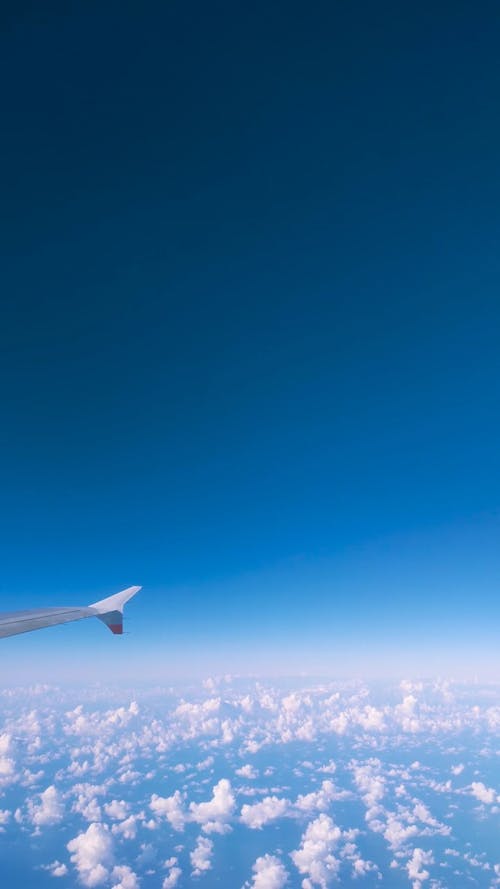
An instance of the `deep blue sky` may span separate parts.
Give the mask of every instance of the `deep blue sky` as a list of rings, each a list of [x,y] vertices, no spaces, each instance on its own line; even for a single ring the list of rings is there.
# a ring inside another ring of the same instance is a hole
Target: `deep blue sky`
[[[421,650],[422,637],[440,653],[445,635],[458,664],[469,631],[478,643],[500,619],[499,406],[500,11],[497,4],[307,3],[104,3],[14,5],[1,30],[2,135],[1,496],[1,609],[94,600],[132,583],[145,585],[131,612],[135,648],[160,657],[180,646],[174,667],[190,670],[193,649],[208,667],[224,647],[254,656],[255,648],[280,668],[307,666],[306,649],[332,651],[348,636],[356,659],[369,643]],[[85,625],[8,641],[7,667],[18,653],[72,650],[90,638],[106,658],[114,641]]]

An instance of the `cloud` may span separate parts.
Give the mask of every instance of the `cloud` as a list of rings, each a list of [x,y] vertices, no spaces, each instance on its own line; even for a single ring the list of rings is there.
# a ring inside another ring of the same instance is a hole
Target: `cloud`
[[[112,880],[119,880],[112,885],[112,889],[139,889],[139,880],[136,874],[132,871],[130,867],[121,865],[113,868],[111,876]]]
[[[267,796],[262,801],[252,805],[248,804],[242,806],[240,817],[241,822],[251,829],[260,829],[267,823],[285,815],[288,811],[291,803],[286,799],[273,796]]]
[[[283,889],[288,880],[288,874],[283,864],[279,858],[273,855],[265,854],[264,856],[258,857],[252,867],[254,873],[251,884],[247,882],[244,887],[253,887],[253,889]]]
[[[109,869],[113,859],[113,841],[107,825],[96,823],[91,823],[87,830],[68,842],[67,848],[70,853],[71,860],[77,870],[80,881],[85,887],[93,887],[98,886],[106,882],[109,876]]]
[[[336,763],[332,760],[331,759],[328,763],[323,766],[319,767],[317,771],[323,773],[330,774],[334,774],[336,771]]]
[[[182,871],[179,867],[175,866],[171,868],[171,869],[168,875],[164,880],[162,884],[162,889],[172,889],[176,886],[181,875]]]
[[[381,801],[385,794],[386,787],[384,777],[380,774],[381,762],[377,759],[370,759],[367,764],[360,766],[354,763],[352,764],[354,780],[362,795],[363,800],[369,809],[374,808]]]
[[[405,824],[401,817],[397,817],[394,813],[388,812],[386,815],[386,827],[382,829],[383,835],[391,850],[395,851],[399,849],[407,843],[409,839],[416,836],[419,832],[418,828],[414,823],[410,824]],[[376,825],[372,823],[372,829],[376,829]]]
[[[482,803],[489,804],[496,802],[497,798],[496,792],[492,788],[488,788],[481,782],[472,782],[471,787],[471,794]]]
[[[11,751],[12,743],[12,736],[8,733],[2,733],[0,736],[0,787],[7,787],[18,779],[17,778],[14,759],[6,754]]]
[[[100,821],[102,817],[101,809],[97,798],[95,797],[88,798],[84,793],[78,795],[73,805],[73,811],[82,815],[87,821],[91,822]]]
[[[184,797],[178,789],[171,797],[161,797],[156,794],[152,794],[149,808],[158,816],[165,818],[176,831],[183,831],[187,817],[184,808]]]
[[[332,801],[336,798],[337,794],[334,784],[331,780],[325,780],[318,791],[311,792],[307,794],[298,796],[294,804],[296,808],[304,812],[311,812],[315,810],[322,811],[326,811],[329,807]]]
[[[128,816],[129,806],[125,801],[114,799],[111,802],[104,805],[104,812],[110,817],[115,820],[123,820]]]
[[[114,835],[121,835],[125,839],[131,840],[136,838],[137,832],[137,826],[139,821],[143,820],[143,812],[140,816],[131,815],[123,821],[113,824],[111,830]]]
[[[190,816],[191,820],[202,825],[202,830],[208,833],[212,832],[223,833],[229,829],[228,821],[233,813],[235,808],[235,800],[230,781],[226,779],[221,779],[213,788],[212,795],[212,799],[206,802],[198,803],[191,803],[189,807]]]
[[[32,823],[38,828],[45,826],[56,824],[62,820],[64,813],[64,805],[59,793],[55,786],[51,784],[46,790],[39,794],[39,802],[29,799],[27,802],[28,816]]]
[[[361,858],[356,858],[353,862],[353,877],[362,877],[366,876],[369,872],[376,872],[380,875],[379,869],[373,862],[365,860]]]
[[[299,877],[290,858],[284,865],[306,889],[321,886],[320,878],[332,883],[334,874],[346,881],[367,875],[372,884],[377,877],[371,857],[386,867],[385,855],[391,851],[400,878],[407,879],[408,867],[424,887],[434,883],[425,860],[413,859],[415,844],[436,857],[456,817],[467,819],[471,850],[450,866],[479,869],[482,831],[490,828],[499,804],[499,792],[486,782],[495,760],[495,740],[500,724],[500,689],[454,683],[452,692],[431,682],[374,688],[362,682],[296,682],[295,688],[240,678],[234,681],[218,680],[216,688],[183,690],[184,701],[175,689],[141,690],[140,707],[130,705],[131,692],[110,688],[74,689],[0,690],[3,710],[0,739],[0,792],[10,784],[17,786],[0,811],[0,831],[7,842],[25,829],[46,832],[52,827],[53,871],[66,868],[61,824],[69,811],[76,841],[94,824],[107,837],[112,854],[79,871],[72,850],[72,881],[111,889],[155,870],[158,886],[189,883],[189,862],[182,877],[177,861],[158,873],[158,862],[175,851],[164,845],[172,830],[183,831],[193,824],[202,838],[213,840],[212,847],[201,846],[197,854],[221,870],[213,875],[221,883],[228,879],[225,856],[212,857],[226,842],[216,836],[234,829],[238,842],[245,842],[245,829],[263,830],[251,836],[254,861],[284,857],[269,844],[277,818],[292,818],[299,822],[303,840],[294,842],[294,853],[303,870]],[[346,819],[337,846],[310,858],[311,870],[305,865],[313,842],[305,827],[334,811]],[[130,872],[113,872],[112,844],[131,852]],[[246,879],[252,888],[260,871],[232,873],[238,887]],[[460,775],[476,761],[475,782],[458,787]],[[140,857],[141,840],[132,840],[146,829],[153,853]],[[40,867],[40,846],[34,843],[27,867]],[[485,877],[495,879],[494,860],[484,859]],[[479,760],[466,747],[472,734],[478,743]],[[355,804],[337,809],[336,800],[350,798]],[[358,848],[346,838],[360,828]],[[140,810],[147,799],[147,820]],[[359,820],[359,799],[366,809]],[[261,750],[256,765],[251,755]],[[433,814],[439,803],[440,822]],[[366,827],[378,837],[366,835]]]
[[[236,770],[235,774],[241,777],[246,778],[250,780],[258,778],[258,772],[253,766],[249,764],[245,764],[240,768]]]
[[[52,877],[62,877],[68,875],[68,869],[66,865],[57,860],[56,860],[48,865],[42,865],[42,869],[48,871]]]
[[[199,835],[195,849],[190,854],[190,859],[193,870],[192,871],[192,876],[198,876],[212,868],[211,859],[213,852],[213,842],[209,839]]]
[[[321,814],[318,818],[311,822],[302,836],[300,848],[291,853],[292,860],[300,873],[307,876],[302,885],[305,889],[309,889],[316,885],[324,889],[336,879],[340,866],[340,861],[332,854],[341,837],[341,831],[329,816]]]
[[[414,881],[412,885],[413,889],[421,889],[422,882],[428,879],[430,875],[428,871],[424,869],[424,865],[434,864],[434,859],[431,851],[424,851],[420,848],[415,848],[411,858],[407,863],[406,867],[408,872],[409,879]]]

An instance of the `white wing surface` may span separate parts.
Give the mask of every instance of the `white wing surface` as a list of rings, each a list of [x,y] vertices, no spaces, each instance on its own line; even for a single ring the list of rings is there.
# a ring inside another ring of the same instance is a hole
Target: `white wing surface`
[[[56,607],[15,612],[0,614],[0,638],[23,633],[42,628],[56,625],[91,617],[96,617],[105,623],[114,634],[123,634],[123,610],[125,603],[137,593],[141,588],[140,586],[132,586],[112,596],[86,607]]]

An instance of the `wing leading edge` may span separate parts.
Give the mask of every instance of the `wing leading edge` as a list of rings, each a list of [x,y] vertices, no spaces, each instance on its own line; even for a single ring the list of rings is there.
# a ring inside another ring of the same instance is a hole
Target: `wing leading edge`
[[[138,586],[132,586],[112,596],[85,607],[56,607],[0,614],[0,638],[23,633],[47,627],[92,617],[96,617],[105,623],[114,634],[123,634],[123,611],[125,603],[137,593],[142,588]]]

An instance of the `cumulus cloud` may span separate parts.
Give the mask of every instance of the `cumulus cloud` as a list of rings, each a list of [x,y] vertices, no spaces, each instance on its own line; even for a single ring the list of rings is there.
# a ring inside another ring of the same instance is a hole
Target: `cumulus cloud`
[[[318,791],[314,791],[304,795],[299,795],[295,803],[295,807],[303,812],[322,811],[327,811],[331,803],[336,797],[336,790],[332,780],[325,780]]]
[[[73,864],[78,873],[80,882],[91,889],[104,883],[108,880],[110,867],[113,859],[113,844],[112,839],[108,826],[100,823],[91,823],[87,830],[68,842],[67,847]]]
[[[329,774],[334,774],[336,771],[336,764],[333,760],[329,760],[329,762],[322,766],[318,768],[318,772]]]
[[[378,868],[373,862],[365,860],[361,858],[356,858],[353,862],[353,877],[362,877],[366,876],[369,872],[376,872],[380,877],[380,873]]]
[[[178,882],[182,874],[182,871],[179,867],[175,866],[170,869],[169,874],[164,878],[162,885],[162,889],[174,889]]]
[[[58,823],[62,820],[64,813],[64,804],[57,789],[54,785],[50,785],[47,789],[38,795],[38,800],[29,799],[27,802],[28,816],[32,823],[38,828]]]
[[[131,840],[135,838],[137,834],[138,824],[139,821],[143,820],[143,812],[140,816],[131,815],[123,821],[113,824],[111,830],[114,835],[120,835],[125,839]]]
[[[273,855],[265,854],[257,859],[252,867],[253,875],[251,883],[245,883],[245,887],[253,887],[253,889],[283,889],[288,880],[288,874],[283,864],[279,858]]]
[[[150,808],[157,816],[165,818],[176,831],[183,831],[187,817],[184,807],[184,796],[178,789],[171,797],[161,797],[156,794],[151,795]]]
[[[496,802],[497,798],[496,792],[492,788],[488,788],[481,782],[472,782],[471,787],[471,794],[482,803],[489,804]]]
[[[236,770],[236,775],[243,777],[250,780],[258,778],[258,773],[256,769],[250,764],[246,764]]]
[[[62,877],[68,875],[68,869],[66,865],[58,860],[56,860],[48,865],[42,865],[42,869],[48,871],[52,877]]]
[[[355,763],[352,765],[354,781],[361,793],[366,806],[370,809],[375,808],[385,795],[385,778],[380,774],[381,764],[380,760],[373,758],[363,765],[359,765]]]
[[[0,791],[9,791],[0,814],[0,831],[7,842],[16,831],[53,829],[55,863],[44,868],[55,876],[64,876],[61,823],[68,811],[76,826],[72,849],[73,882],[120,889],[154,870],[167,889],[190,879],[171,858],[159,876],[158,861],[177,850],[164,847],[165,837],[192,824],[210,845],[197,843],[192,864],[198,875],[218,863],[217,881],[227,880],[225,856],[213,857],[222,841],[218,836],[236,826],[238,842],[244,842],[244,829],[263,830],[251,837],[259,869],[231,875],[241,884],[246,878],[250,887],[272,878],[283,852],[265,855],[277,818],[295,818],[303,840],[293,845],[303,889],[330,884],[335,874],[342,881],[369,876],[367,882],[377,880],[374,849],[392,854],[394,867],[416,884],[434,885],[429,861],[420,856],[435,853],[445,845],[434,838],[449,836],[457,811],[474,822],[468,826],[471,846],[447,866],[462,870],[456,879],[465,883],[469,870],[495,881],[500,875],[481,852],[479,834],[497,815],[500,798],[485,776],[492,776],[500,717],[500,692],[492,686],[405,682],[399,687],[373,690],[363,682],[297,682],[295,688],[240,678],[182,692],[172,689],[146,690],[137,707],[122,690],[98,688],[83,690],[80,704],[74,690],[26,689],[21,693],[0,689],[3,711],[0,726]],[[322,844],[307,829],[334,811],[341,835]],[[110,851],[94,857],[83,849],[91,841],[90,827]],[[113,842],[135,856],[125,865],[118,864],[112,855]],[[477,738],[480,760],[466,750],[465,738]],[[364,803],[364,823],[357,805],[337,807],[340,798]],[[465,769],[477,768],[472,784],[457,780]],[[41,867],[33,844],[33,867]],[[441,794],[436,806],[441,822],[434,815],[434,798]],[[140,845],[144,829],[151,843]],[[438,760],[429,756],[430,749],[440,752]],[[284,864],[292,873],[294,857]],[[377,833],[375,844],[365,829]],[[259,750],[257,766],[251,757]]]
[[[192,802],[189,807],[190,815],[191,820],[202,825],[202,830],[205,832],[225,833],[229,828],[228,821],[233,813],[235,808],[235,800],[230,781],[226,779],[221,779],[213,788],[212,796],[211,800],[205,802],[197,803]]]
[[[391,850],[395,851],[398,850],[406,844],[408,840],[419,834],[418,828],[415,823],[405,823],[401,816],[398,816],[392,812],[387,812],[385,815],[385,827],[378,827],[378,823],[383,824],[383,822],[371,822],[370,826],[377,832],[382,832]]]
[[[420,848],[415,848],[411,858],[407,863],[406,867],[408,872],[409,879],[413,881],[412,885],[413,889],[421,889],[423,882],[429,879],[429,871],[425,870],[423,866],[435,863],[432,852],[428,851],[424,851]]]
[[[316,885],[325,889],[336,879],[340,866],[340,860],[332,854],[341,837],[341,831],[329,816],[322,814],[310,823],[302,837],[300,848],[291,853],[292,860],[299,872],[307,877],[302,884],[305,889],[311,889]]]
[[[89,822],[100,821],[102,816],[100,805],[96,796],[89,799],[85,793],[79,793],[73,805],[73,811],[80,814]]]
[[[125,801],[114,799],[111,802],[104,805],[104,811],[109,817],[115,820],[123,820],[128,816],[129,806]]]
[[[209,839],[199,835],[195,849],[190,854],[190,859],[193,870],[192,871],[192,876],[198,876],[212,868],[211,860],[213,852],[213,842]]]
[[[289,811],[290,804],[288,800],[274,796],[268,796],[261,801],[251,805],[246,803],[242,807],[240,817],[241,822],[251,829],[260,829],[267,823],[285,815]]]
[[[133,872],[129,866],[118,865],[113,868],[111,876],[112,880],[117,880],[119,881],[112,884],[112,889],[139,889],[140,884],[137,875]]]
[[[12,757],[7,755],[12,750],[12,736],[8,733],[5,732],[0,735],[0,787],[7,787],[16,781],[16,771],[15,762]]]

